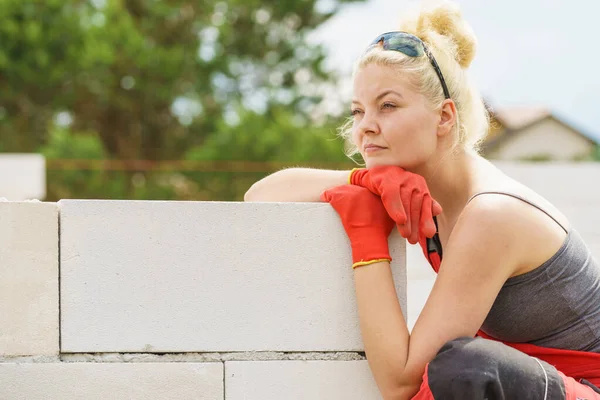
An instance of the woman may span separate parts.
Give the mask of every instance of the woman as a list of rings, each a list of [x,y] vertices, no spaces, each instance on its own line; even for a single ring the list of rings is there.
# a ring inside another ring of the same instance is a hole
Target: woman
[[[337,210],[352,244],[355,285],[362,337],[371,370],[384,399],[600,399],[589,379],[598,385],[600,374],[600,268],[581,238],[560,211],[536,193],[507,176],[477,154],[477,147],[487,130],[487,114],[481,98],[465,73],[475,55],[475,38],[455,5],[445,2],[404,22],[400,31],[380,35],[358,60],[355,70],[351,121],[341,132],[365,159],[366,168],[349,171],[290,169],[273,174],[254,184],[245,195],[245,201],[327,201]],[[438,275],[427,301],[411,333],[409,333],[393,286],[387,237],[395,225],[410,243],[419,242]]]

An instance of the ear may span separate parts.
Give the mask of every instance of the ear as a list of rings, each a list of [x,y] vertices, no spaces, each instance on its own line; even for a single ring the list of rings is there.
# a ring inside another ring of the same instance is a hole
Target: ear
[[[440,118],[437,132],[438,136],[445,136],[449,134],[456,123],[457,119],[457,110],[454,102],[450,99],[446,99],[442,104],[440,111]]]

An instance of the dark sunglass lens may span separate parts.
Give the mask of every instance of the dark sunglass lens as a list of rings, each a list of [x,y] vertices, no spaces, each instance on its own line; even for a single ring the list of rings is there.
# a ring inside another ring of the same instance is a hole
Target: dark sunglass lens
[[[419,57],[424,54],[423,47],[419,41],[412,38],[408,36],[392,36],[387,39],[387,45],[388,49],[393,50],[399,51],[408,56],[413,57]]]

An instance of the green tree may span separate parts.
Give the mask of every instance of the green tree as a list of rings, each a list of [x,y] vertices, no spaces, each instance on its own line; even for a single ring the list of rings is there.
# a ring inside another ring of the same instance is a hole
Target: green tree
[[[283,104],[299,113],[307,113],[310,104],[319,99],[299,90],[328,81],[330,75],[322,68],[323,50],[306,42],[306,35],[331,17],[345,0],[340,1],[328,12],[317,12],[315,0],[296,0],[266,4],[257,0],[203,1],[178,0],[162,1],[124,0],[69,1],[55,0],[40,2],[13,0],[1,0],[0,7],[3,22],[0,27],[0,101],[6,114],[5,128],[12,131],[13,147],[23,150],[44,142],[47,123],[59,110],[72,113],[74,131],[92,131],[98,134],[109,155],[120,158],[166,159],[179,156],[191,146],[200,144],[213,133],[225,116],[232,120],[238,108],[252,109],[262,113],[275,106]]]
[[[193,160],[236,160],[259,161],[276,161],[287,162],[291,164],[305,162],[351,163],[342,151],[343,147],[342,140],[337,137],[334,124],[328,124],[320,126],[313,126],[308,122],[296,117],[296,115],[283,107],[271,108],[265,116],[249,111],[242,112],[240,123],[233,127],[222,121],[216,128],[219,134],[208,137],[202,145],[193,148],[186,152],[185,158]]]
[[[0,0],[0,15],[2,19],[0,26],[0,137],[3,151],[18,152],[34,151],[48,140],[48,123],[56,113],[63,110],[72,94],[72,77],[86,67],[84,57],[88,52],[86,31],[82,28],[79,19],[77,2],[65,2],[61,0],[32,1],[12,0]]]
[[[284,108],[279,107],[270,109],[267,118],[263,115],[248,111],[241,114],[239,126],[230,126],[224,123],[217,127],[218,135],[209,136],[203,145],[192,148],[185,155],[186,160],[211,161],[233,161],[276,162],[291,166],[307,164],[331,168],[351,168],[357,165],[343,154],[343,143],[336,135],[334,123],[321,126],[312,126]],[[185,182],[188,193],[194,193],[193,198],[200,198],[208,200],[241,200],[244,193],[252,183],[266,175],[267,171],[255,172],[250,167],[248,172],[242,173],[221,172],[208,174],[188,173],[182,174],[181,183]]]
[[[270,146],[282,145],[278,156],[292,160],[314,159],[319,154],[328,160],[332,129],[310,126],[296,129],[285,121],[308,120],[313,108],[320,100],[320,85],[334,82],[336,77],[323,68],[324,50],[307,42],[307,35],[326,21],[345,3],[358,0],[331,1],[329,10],[323,11],[318,0],[292,0],[267,4],[256,0],[180,0],[158,1],[128,0],[50,0],[44,1],[0,0],[0,44],[0,138],[4,151],[35,151],[54,143],[49,130],[58,114],[70,127],[69,133],[88,132],[99,139],[106,157],[121,159],[175,160],[208,142],[209,146],[203,153],[219,157],[214,151],[222,135],[235,135],[237,142],[229,143],[248,159],[258,160],[274,151]],[[312,152],[286,145],[306,137],[325,143],[311,147]],[[271,141],[260,141],[267,149],[249,145],[242,133],[257,138],[266,127]],[[131,196],[135,190],[131,173],[124,181]],[[282,123],[280,127],[265,121],[273,118]],[[286,118],[279,116],[283,107],[287,113]],[[289,139],[300,134],[300,139]]]

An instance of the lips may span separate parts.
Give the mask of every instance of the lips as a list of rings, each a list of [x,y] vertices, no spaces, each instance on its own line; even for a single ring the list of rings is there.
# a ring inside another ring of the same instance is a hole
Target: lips
[[[364,151],[367,152],[371,152],[385,149],[385,147],[372,144],[368,144],[364,146]]]

